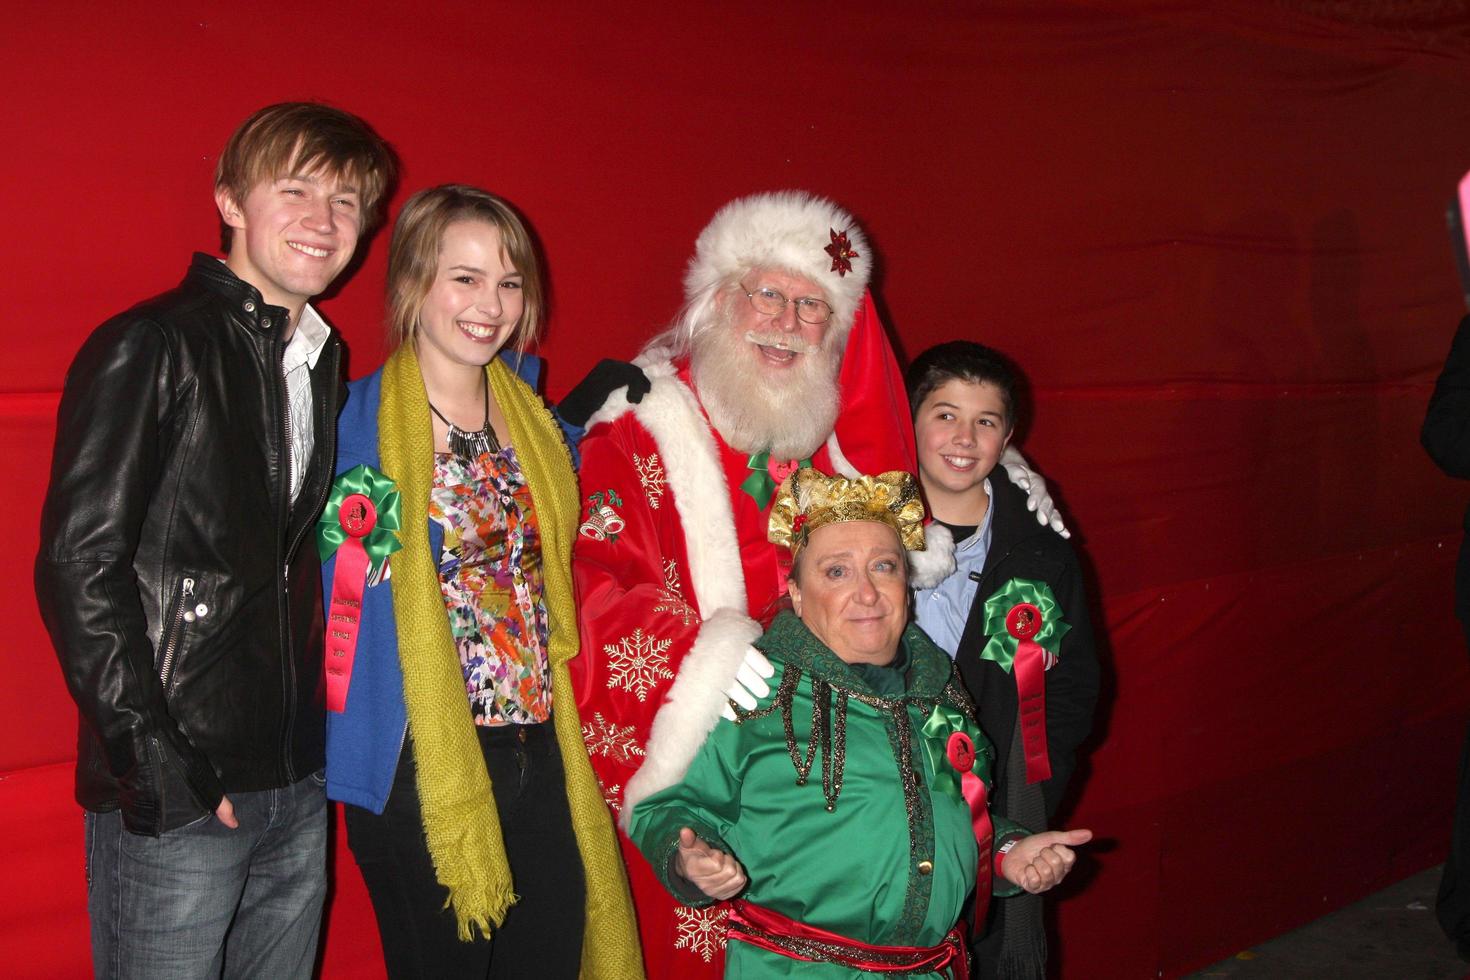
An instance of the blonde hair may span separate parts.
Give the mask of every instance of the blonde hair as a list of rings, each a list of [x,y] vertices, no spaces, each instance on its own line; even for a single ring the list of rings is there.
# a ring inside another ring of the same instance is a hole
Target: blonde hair
[[[422,307],[435,281],[444,234],[449,225],[461,221],[482,221],[498,229],[503,257],[522,277],[524,308],[511,339],[516,349],[523,351],[538,337],[542,325],[543,289],[540,267],[529,231],[520,216],[505,200],[478,188],[459,184],[447,184],[417,192],[405,203],[395,223],[390,243],[387,282],[387,331],[390,348],[395,348],[413,337]]]
[[[356,187],[365,230],[373,225],[396,174],[397,162],[393,150],[365,121],[350,113],[319,103],[297,102],[271,105],[254,113],[233,133],[220,156],[215,175],[215,188],[227,191],[236,204],[242,204],[253,186],[293,174],[311,174],[322,170]],[[224,229],[225,245],[229,246],[229,228]]]

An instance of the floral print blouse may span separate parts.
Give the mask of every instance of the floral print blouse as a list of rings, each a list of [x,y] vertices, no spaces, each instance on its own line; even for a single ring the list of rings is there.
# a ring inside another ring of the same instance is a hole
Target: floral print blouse
[[[436,454],[434,485],[430,495],[429,514],[444,530],[443,549],[439,558],[440,582],[476,725],[547,722],[551,712],[551,681],[548,655],[548,616],[543,597],[544,590],[538,526],[528,486],[511,446],[468,461],[452,454]]]

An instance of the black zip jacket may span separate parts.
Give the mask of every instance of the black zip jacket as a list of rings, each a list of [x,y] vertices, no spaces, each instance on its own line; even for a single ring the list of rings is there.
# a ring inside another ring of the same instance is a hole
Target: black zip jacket
[[[1044,674],[1048,747],[1052,776],[1041,785],[1049,824],[1075,767],[1076,749],[1089,733],[1099,688],[1099,670],[1084,588],[1076,555],[1067,540],[1039,523],[1026,507],[1026,493],[1009,482],[999,467],[990,479],[994,512],[992,540],[973,604],[958,646],[956,660],[958,671],[975,704],[982,730],[995,747],[998,763],[990,797],[997,812],[1005,813],[1006,764],[1016,723],[1017,695],[1014,677],[980,655],[989,639],[983,631],[984,603],[1014,578],[1039,580],[1048,583],[1071,629],[1062,639],[1058,663]]]
[[[226,793],[282,788],[324,765],[323,622],[319,565],[311,532],[330,485],[340,391],[340,342],[331,335],[311,374],[316,445],[298,501],[291,506],[289,414],[282,362],[287,314],[213,258],[197,253],[181,286],[106,322],[86,340],[68,373],[60,403],[50,483],[43,509],[35,579],[39,606],[80,716],[76,786],[77,802],[93,812],[121,809],[127,830],[155,836],[211,813]]]

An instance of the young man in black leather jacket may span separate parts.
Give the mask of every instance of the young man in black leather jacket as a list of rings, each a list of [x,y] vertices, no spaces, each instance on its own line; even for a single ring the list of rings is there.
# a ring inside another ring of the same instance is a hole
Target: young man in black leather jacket
[[[106,322],[86,340],[66,377],[36,569],[38,601],[80,716],[76,795],[86,812],[87,864],[94,963],[97,976],[310,976],[326,887],[327,811],[323,789],[323,622],[318,561],[311,530],[330,489],[340,385],[338,337],[308,304],[341,274],[383,200],[395,167],[391,150],[361,119],[327,106],[293,102],[260,110],[235,131],[219,160],[215,195],[227,241],[225,260],[197,253],[181,285]]]

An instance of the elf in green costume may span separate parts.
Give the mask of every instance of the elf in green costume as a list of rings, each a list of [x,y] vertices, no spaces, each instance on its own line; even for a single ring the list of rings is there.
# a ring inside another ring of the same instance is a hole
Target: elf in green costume
[[[1071,847],[1091,839],[1088,830],[1035,834],[999,818],[992,827],[985,796],[993,759],[946,655],[908,622],[906,551],[923,550],[922,508],[912,476],[897,472],[849,480],[803,468],[784,483],[770,519],[770,538],[794,554],[790,590],[793,612],[782,612],[756,644],[777,668],[781,685],[752,712],[736,711],[737,721],[719,720],[680,780],[638,802],[626,815],[629,833],[674,896],[695,907],[731,898],[726,977],[846,977],[901,968],[911,975],[967,976],[962,920],[972,893],[980,922],[990,893],[1043,892],[1062,880],[1076,859]]]

